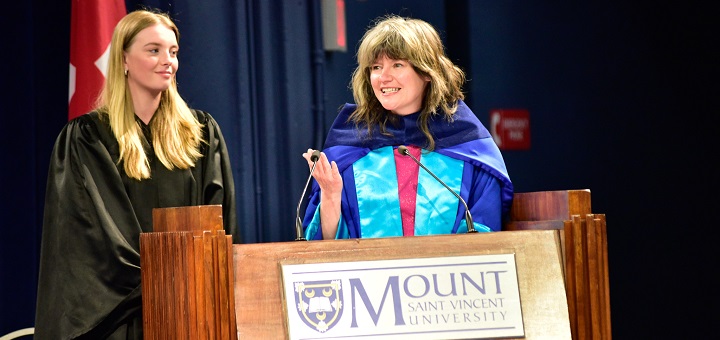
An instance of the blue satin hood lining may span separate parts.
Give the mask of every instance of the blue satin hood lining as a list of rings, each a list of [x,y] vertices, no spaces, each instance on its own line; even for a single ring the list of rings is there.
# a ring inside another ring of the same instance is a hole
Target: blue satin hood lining
[[[357,195],[362,238],[402,236],[402,225],[398,192],[398,182],[393,154],[393,147],[387,146],[370,152],[364,157],[353,164],[353,170]],[[447,234],[453,232],[459,203],[458,199],[424,169],[420,169],[418,179],[415,220],[415,235]],[[436,153],[423,151],[420,161],[456,192],[460,192],[464,162]]]

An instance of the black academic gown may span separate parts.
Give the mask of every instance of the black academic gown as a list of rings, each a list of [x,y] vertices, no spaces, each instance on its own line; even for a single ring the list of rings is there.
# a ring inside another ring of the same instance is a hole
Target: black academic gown
[[[225,142],[217,122],[206,112],[193,110],[199,121],[204,124],[204,139],[208,142],[200,147],[203,157],[198,160],[195,167],[187,170],[168,170],[149,152],[152,179],[139,181],[128,178],[123,169],[123,163],[117,164],[119,153],[118,145],[107,122],[94,112],[79,117],[69,122],[61,132],[56,142],[50,162],[45,203],[35,326],[35,339],[142,339],[141,280],[139,249],[139,233],[152,231],[152,208],[216,204],[222,204],[225,233],[232,235],[234,243],[239,243],[232,172]],[[148,128],[139,120],[150,145]]]

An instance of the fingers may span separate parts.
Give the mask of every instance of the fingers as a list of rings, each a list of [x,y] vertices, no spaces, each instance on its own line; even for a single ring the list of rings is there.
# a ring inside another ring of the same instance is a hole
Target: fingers
[[[312,169],[314,162],[312,161],[313,155],[320,155],[316,162],[318,164],[315,164],[314,177],[322,176],[325,174],[330,174],[332,167],[325,153],[309,148],[306,152],[301,155],[305,158],[307,162],[310,169]],[[335,165],[336,169],[338,167]]]
[[[330,165],[331,167],[332,174],[338,176],[340,175],[339,170],[339,169],[336,162],[334,161],[332,161]]]
[[[305,158],[308,163],[309,166],[312,167],[313,163],[312,159],[315,153],[319,151],[315,150],[309,148],[306,152],[302,154],[302,157]]]
[[[330,176],[331,174],[331,165],[325,153],[321,151],[320,156],[320,157],[317,163],[315,171],[320,177]]]
[[[329,174],[329,180],[326,186],[326,191],[329,186],[331,192],[341,193],[343,186],[343,182],[337,163],[334,161],[330,164],[331,168]]]
[[[302,153],[302,157],[306,159],[310,165],[312,163],[311,158],[312,154],[315,150],[309,148],[305,153]]]
[[[342,181],[337,163],[334,161],[330,162],[327,156],[324,152],[319,152],[317,150],[309,149],[301,155],[305,158],[308,163],[309,169],[313,172],[312,176],[317,182],[322,190],[331,189],[336,189],[334,191],[336,191],[338,187],[341,191],[342,185]],[[317,155],[319,153],[319,157],[315,163],[312,162],[313,154]],[[315,167],[313,171],[313,166]]]

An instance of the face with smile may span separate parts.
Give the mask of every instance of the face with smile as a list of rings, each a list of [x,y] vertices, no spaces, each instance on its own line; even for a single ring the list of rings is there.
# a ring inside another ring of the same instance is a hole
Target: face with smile
[[[375,95],[385,109],[390,111],[395,114],[405,116],[419,111],[422,107],[423,97],[425,88],[430,78],[420,76],[413,67],[407,60],[399,60],[391,59],[382,54],[371,66],[370,71],[370,81]]]
[[[146,93],[153,97],[158,96],[172,84],[173,78],[178,68],[178,44],[174,31],[164,25],[158,24],[144,29],[137,34],[129,47],[124,53],[124,66],[127,71],[128,85],[133,94]]]

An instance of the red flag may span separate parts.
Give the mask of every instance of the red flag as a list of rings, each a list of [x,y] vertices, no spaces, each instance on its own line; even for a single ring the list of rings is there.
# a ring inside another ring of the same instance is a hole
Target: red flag
[[[109,47],[114,27],[126,13],[125,0],[72,0],[70,51],[69,109],[68,120],[89,112],[93,107],[96,99],[102,87],[107,69]]]

